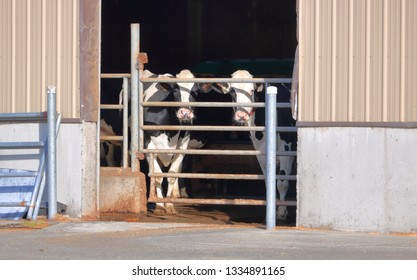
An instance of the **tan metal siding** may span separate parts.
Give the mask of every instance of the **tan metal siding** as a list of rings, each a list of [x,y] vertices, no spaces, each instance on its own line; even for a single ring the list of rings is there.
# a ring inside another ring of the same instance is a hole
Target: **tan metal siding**
[[[367,98],[367,116],[366,121],[382,121],[382,91],[383,63],[382,59],[383,43],[383,1],[367,1],[367,21],[368,19],[367,27],[368,31],[366,41],[367,39],[367,80],[368,86],[366,94]]]
[[[416,54],[417,32],[415,14],[417,14],[417,1],[407,0],[300,0],[299,7],[300,11],[299,26],[300,37],[299,41],[300,49],[299,121],[332,122],[417,122],[417,91],[416,72],[417,58]]]
[[[417,18],[416,14],[417,10],[417,1],[407,1],[403,6],[403,14],[406,14],[403,18],[403,28],[402,45],[403,49],[402,58],[402,74],[402,89],[404,117],[403,121],[417,121],[417,46]]]
[[[79,23],[79,0],[0,0],[1,17],[0,46],[0,77],[1,81],[0,90],[0,112],[29,112],[46,110],[46,86],[53,85],[57,86],[57,101],[58,111],[63,114],[63,118],[80,118],[79,63]]]
[[[315,1],[307,1],[299,0],[299,63],[303,65],[299,69],[299,92],[298,96],[299,104],[298,115],[298,120],[309,120],[314,119],[314,111],[311,106],[314,104],[315,82],[313,74],[315,73],[315,55],[314,33],[312,32],[315,28]]]
[[[366,13],[366,1],[360,0],[353,1],[349,1],[349,23],[347,32],[349,33],[349,48],[348,57],[349,61],[348,74],[348,83],[347,85],[349,93],[349,113],[347,117],[353,121],[363,121],[366,117],[366,95],[356,93],[364,93],[366,90]],[[356,15],[354,19],[353,15]],[[342,118],[337,120],[343,120]]]

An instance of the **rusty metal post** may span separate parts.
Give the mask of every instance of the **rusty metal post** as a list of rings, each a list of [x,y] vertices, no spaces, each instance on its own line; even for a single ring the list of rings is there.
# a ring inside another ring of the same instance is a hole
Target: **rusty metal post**
[[[122,159],[123,163],[122,164],[123,168],[127,168],[128,166],[128,155],[129,157],[128,148],[128,78],[124,76],[123,81],[123,147],[122,145],[123,149],[122,148],[123,154]]]

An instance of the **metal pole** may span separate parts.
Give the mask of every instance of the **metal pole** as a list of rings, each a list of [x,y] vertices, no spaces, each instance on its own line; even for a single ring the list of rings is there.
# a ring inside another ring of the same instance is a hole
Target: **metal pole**
[[[31,218],[34,220],[36,220],[38,215],[40,206],[41,206],[42,200],[43,195],[45,186],[45,176],[42,175],[41,177],[42,177],[41,183],[39,191],[33,212]],[[58,135],[60,127],[62,116],[63,115],[59,114],[58,115],[56,123],[56,133],[55,140]]]
[[[123,168],[127,168],[128,166],[128,155],[129,157],[128,150],[128,80],[127,78],[123,78],[123,158],[122,156],[123,162]]]
[[[139,48],[139,36],[140,38],[139,24],[135,23],[136,24],[131,24],[131,168],[133,172],[139,171],[139,164],[138,160],[136,156],[138,149],[139,138],[138,133],[139,128],[138,121],[138,107],[139,103],[138,96],[139,72],[138,62]]]
[[[19,121],[23,122],[25,121],[30,122],[43,121],[46,119],[47,113],[45,112],[37,112],[31,113],[33,112],[30,112],[26,113],[1,113],[0,116],[0,122],[10,122]]]
[[[56,87],[52,86],[48,86],[47,90],[48,104],[48,133],[47,162],[48,166],[47,173],[48,197],[48,219],[53,219],[57,213],[57,202],[56,179],[56,115],[57,117],[56,108]]]
[[[276,225],[276,136],[277,116],[276,107],[277,91],[277,87],[271,86],[267,87],[266,102],[266,114],[265,118],[266,122],[265,124],[266,134],[266,192],[267,196],[266,203],[267,203],[266,210],[266,228],[269,230],[273,229]]]

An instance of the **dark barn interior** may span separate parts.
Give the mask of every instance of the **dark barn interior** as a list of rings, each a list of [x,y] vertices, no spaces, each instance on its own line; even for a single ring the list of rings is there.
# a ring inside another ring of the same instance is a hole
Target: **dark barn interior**
[[[148,1],[128,0],[102,0],[102,73],[114,72],[118,73],[130,71],[130,23],[140,23],[140,29],[141,51],[147,53],[149,57],[148,68],[155,73],[176,73],[185,68],[192,69],[197,63],[211,60],[254,59],[272,58],[277,59],[293,58],[296,45],[296,0],[157,0]]]
[[[205,67],[203,62],[214,61],[220,65],[234,63],[240,67],[255,62],[268,60],[279,61],[293,60],[296,46],[296,0],[154,0],[150,1],[126,0],[102,0],[102,30],[101,73],[130,73],[130,23],[140,23],[140,51],[148,54],[149,61],[145,68],[155,73],[168,73],[175,74],[184,69],[197,70]],[[265,183],[258,181],[249,181],[231,180],[226,183],[220,181],[220,185],[227,184],[227,196],[265,196]],[[232,145],[238,149],[243,145],[250,148],[251,144],[246,134],[233,137],[225,137],[213,145],[224,145],[229,149]],[[216,168],[226,170],[234,167],[218,164],[226,161],[217,156],[207,160],[201,158],[192,164],[196,168],[209,172],[210,163]],[[118,103],[119,85],[113,90],[102,82],[102,100],[111,103]],[[238,158],[233,161],[240,164],[244,172],[261,173],[255,157],[248,160]],[[271,76],[270,68],[263,74],[262,65],[256,76]],[[229,76],[232,72],[210,73],[214,76],[224,75]],[[290,71],[285,71],[275,76],[289,76]],[[295,194],[288,193],[288,198],[295,199]],[[198,196],[200,192],[191,190],[191,194]],[[205,182],[193,180],[199,186]],[[295,209],[290,209],[293,213],[295,221]],[[229,115],[219,118],[228,119]],[[295,186],[291,188],[295,193]],[[206,210],[212,206],[205,206]]]

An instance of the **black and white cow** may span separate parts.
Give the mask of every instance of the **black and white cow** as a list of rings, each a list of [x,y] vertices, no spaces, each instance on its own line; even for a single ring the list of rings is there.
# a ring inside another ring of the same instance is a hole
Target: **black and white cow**
[[[211,107],[199,106],[195,108],[196,117],[193,124],[197,126],[221,126],[230,125],[230,117],[234,110],[230,107]],[[212,102],[232,102],[231,97],[223,91],[223,85],[216,83],[202,83],[194,85],[192,92],[197,102],[204,104],[208,104]],[[207,145],[209,145],[218,141],[223,141],[231,138],[230,132],[204,130],[191,131],[189,145],[189,149],[200,149]],[[199,180],[200,184],[204,184],[204,192],[210,192],[217,194],[219,191],[224,194],[226,190],[226,181],[218,179],[205,179]],[[195,157],[196,156],[191,154],[184,157],[184,172],[193,172],[193,168]],[[184,179],[184,186],[191,186],[191,180]],[[196,188],[192,187],[188,191],[195,194]]]
[[[235,107],[233,118],[234,123],[251,127],[256,125],[265,126],[265,116],[264,112],[255,112],[255,108],[251,107]],[[229,93],[234,102],[243,102],[248,103],[255,102],[258,94],[256,85],[253,83],[230,83]],[[294,133],[277,133],[277,151],[289,151],[293,150],[296,143],[296,137]],[[277,163],[279,163],[279,175],[291,175],[294,161],[294,156],[277,156]],[[265,153],[266,149],[266,138],[264,132],[260,132],[250,131],[250,138],[255,149]],[[291,109],[287,108],[279,108],[277,113],[278,117],[278,126],[295,126],[295,122],[291,115]],[[277,102],[290,102],[290,85],[278,84],[278,91]],[[279,194],[279,200],[284,201],[288,192],[289,184],[289,180],[277,180],[277,187]],[[242,79],[247,78],[254,78],[247,70],[238,70],[232,74],[232,78]],[[277,218],[284,221],[287,220],[288,212],[286,206],[278,206]],[[256,156],[264,174],[266,174],[266,155]]]
[[[100,109],[100,136],[119,136],[123,135],[123,115],[121,111],[114,109]],[[107,140],[100,142],[100,158],[101,166],[120,167],[122,160],[122,141],[111,141]],[[113,79],[102,79],[101,84],[101,104],[117,104],[117,102],[121,87],[120,82]]]
[[[117,167],[121,166],[120,163],[120,156],[119,156],[122,146],[120,141],[110,141],[106,140],[100,142],[100,166]],[[100,136],[117,136],[113,128],[104,118],[100,118]]]
[[[144,101],[156,101],[195,102],[195,96],[193,92],[194,83],[144,83]],[[189,125],[193,124],[195,117],[193,108],[186,106],[178,108],[166,106],[168,107],[144,107],[144,125]],[[145,140],[145,148],[150,149],[179,149],[184,150],[188,149],[190,138],[190,132],[185,130],[177,131],[168,130],[164,131],[154,130],[148,130],[144,132]],[[181,172],[184,156],[184,154],[163,154],[156,154],[152,164],[149,154],[145,154],[149,166],[154,165],[154,172],[161,172],[164,167],[168,173],[177,173]],[[186,196],[184,192],[181,196],[178,178],[167,178],[168,185],[166,197],[179,198],[177,197]],[[158,203],[154,213],[163,214],[168,214],[176,212],[172,203]],[[163,177],[158,177],[155,179],[156,189],[156,194],[158,198],[163,198],[163,188],[162,190]],[[171,74],[157,75],[145,69],[143,77],[147,78],[152,77],[169,78],[173,78]],[[194,78],[194,75],[188,70],[183,70],[175,77],[180,78]]]

